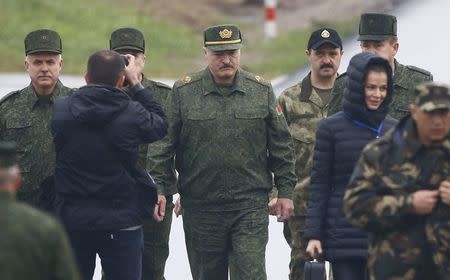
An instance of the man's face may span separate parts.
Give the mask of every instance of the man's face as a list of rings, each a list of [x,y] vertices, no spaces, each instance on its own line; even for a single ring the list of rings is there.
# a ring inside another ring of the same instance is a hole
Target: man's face
[[[450,109],[440,109],[434,110],[430,112],[426,112],[421,110],[415,105],[411,105],[411,113],[412,117],[415,121],[419,138],[420,141],[424,144],[428,144],[439,143],[443,141],[447,137],[450,132]]]
[[[61,55],[53,53],[42,52],[44,53],[40,53],[30,54],[26,56],[25,63],[25,68],[29,75],[33,86],[39,95],[44,90],[53,88],[56,84],[59,78],[60,72],[62,68],[62,60]]]
[[[361,41],[360,45],[363,52],[364,51],[370,52],[372,53],[382,57],[386,59],[391,65],[394,63],[394,59],[399,47],[399,43],[395,41],[390,39],[384,39],[386,40],[378,41]]]
[[[146,59],[146,57],[144,53],[138,51],[132,50],[119,50],[118,53],[126,55],[125,54],[133,55],[135,58],[135,63],[138,68],[140,74],[142,74],[144,70]]]
[[[240,49],[234,50],[218,51],[214,51],[204,47],[205,52],[205,56],[207,60],[208,66],[213,76],[216,83],[221,84],[231,84],[240,65]]]
[[[306,51],[309,61],[311,65],[311,71],[320,78],[329,78],[335,76],[339,67],[343,52],[341,49],[328,44],[324,44],[317,49],[316,50],[312,49]]]

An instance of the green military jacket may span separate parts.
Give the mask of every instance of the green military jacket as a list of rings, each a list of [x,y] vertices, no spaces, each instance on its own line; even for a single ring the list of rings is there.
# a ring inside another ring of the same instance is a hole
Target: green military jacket
[[[167,101],[166,111],[169,124],[168,135],[162,141],[165,147],[158,156],[158,166],[153,173],[157,182],[164,186],[170,173],[165,168],[165,163],[175,157],[178,176],[178,190],[181,196],[181,203],[185,209],[201,208],[207,211],[220,211],[232,209],[242,209],[252,207],[267,207],[268,193],[274,184],[278,188],[279,197],[291,198],[295,182],[293,146],[286,122],[280,109],[276,108],[276,101],[271,85],[260,78],[242,70],[238,71],[233,85],[227,89],[217,87],[208,68],[175,83],[173,90]]]
[[[40,191],[39,187],[43,180],[54,174],[55,162],[55,153],[53,143],[53,139],[50,130],[50,124],[52,116],[53,101],[57,98],[68,95],[73,91],[69,88],[64,86],[58,81],[50,98],[42,98],[38,97],[31,84],[27,87],[21,90],[12,92],[6,95],[0,102],[0,140],[7,141],[14,141],[18,144],[19,150],[19,154],[18,163],[22,172],[23,183],[18,192],[18,198],[33,205],[37,205],[39,199]]]
[[[152,91],[154,99],[162,105],[160,106],[164,106],[166,100],[171,91],[171,87],[165,84],[148,79],[144,76],[142,80],[142,85]],[[159,141],[157,141],[147,145],[141,145],[139,151],[139,158],[144,164],[147,169],[152,175],[155,163],[153,159],[153,155],[161,149],[161,145]],[[165,196],[174,194],[177,192],[176,185],[176,176],[174,166],[174,161],[166,163],[170,165],[166,168],[171,171],[170,177],[168,175],[166,185],[162,186],[159,186],[159,193],[165,195]]]
[[[411,104],[415,98],[414,89],[418,84],[428,81],[432,81],[433,77],[431,73],[423,69],[413,66],[403,65],[395,61],[395,71],[393,79],[393,91],[394,93],[392,101],[389,107],[389,114],[396,119],[400,119],[409,114],[409,104]],[[337,78],[333,90],[333,96],[329,104],[328,115],[331,115],[342,110],[342,100],[344,91],[348,78],[345,72]]]
[[[22,203],[16,202],[12,195],[4,191],[0,191],[0,279],[5,280],[31,279],[36,280],[76,280],[80,279],[71,249],[63,228],[57,221],[31,207]]]
[[[301,184],[302,181],[309,177],[312,169],[312,161],[314,149],[317,126],[320,120],[326,117],[328,105],[323,103],[322,99],[313,88],[310,81],[311,73],[309,73],[301,82],[285,90],[278,98],[278,102],[281,107],[293,139],[295,152],[295,171],[298,178],[298,183],[295,188],[294,195],[299,197],[294,199],[296,215],[306,215],[307,207],[306,205],[308,196],[307,184]]]
[[[431,214],[422,216],[415,214],[412,207],[412,194],[417,191],[426,189],[437,190],[442,180],[450,180],[450,134],[442,145],[432,147],[420,144],[416,139],[416,129],[413,121],[410,117],[402,120],[396,128],[377,141],[368,144],[362,153],[361,157],[355,168],[344,198],[344,210],[352,224],[369,232],[369,256],[368,263],[371,279],[448,279],[450,272],[450,207],[439,201]],[[434,276],[437,271],[440,276]]]

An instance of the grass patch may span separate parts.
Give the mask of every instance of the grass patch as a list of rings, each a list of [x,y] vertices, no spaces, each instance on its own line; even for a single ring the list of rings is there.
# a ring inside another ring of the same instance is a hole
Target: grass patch
[[[149,9],[145,4],[147,0],[129,0],[125,1],[109,0],[80,0],[74,1],[52,0],[3,0],[0,23],[3,27],[0,31],[0,72],[23,72],[24,50],[23,40],[28,32],[41,28],[49,28],[57,31],[62,36],[64,62],[63,73],[80,75],[84,72],[88,56],[96,50],[109,48],[109,37],[112,31],[121,27],[136,27],[144,33],[147,47],[146,51],[147,61],[146,70],[150,77],[165,77],[178,78],[187,73],[195,71],[203,67],[204,61],[202,49],[202,35],[198,27],[178,23],[169,17],[155,16],[149,15]],[[275,40],[265,41],[263,36],[254,36],[246,42],[242,54],[242,66],[246,69],[264,76],[269,79],[294,71],[300,66],[308,62],[304,52],[310,33],[321,26],[331,26],[338,30],[343,38],[357,29],[357,18],[348,21],[336,23],[317,23],[308,30],[288,32],[281,32]],[[256,24],[240,24],[244,36],[261,27]],[[222,22],[228,22],[224,15]]]

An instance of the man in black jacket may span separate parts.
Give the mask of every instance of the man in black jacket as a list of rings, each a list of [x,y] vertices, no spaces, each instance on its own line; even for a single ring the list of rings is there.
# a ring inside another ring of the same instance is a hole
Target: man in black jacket
[[[132,55],[127,55],[128,65],[127,67],[122,56],[114,51],[104,50],[95,53],[89,57],[87,71],[85,78],[87,84],[69,97],[58,100],[55,105],[52,122],[52,130],[57,154],[55,176],[55,185],[57,196],[57,213],[65,224],[83,279],[92,279],[95,266],[95,254],[99,254],[104,272],[108,280],[120,279],[141,280],[141,262],[143,246],[142,233],[142,217],[139,204],[140,196],[138,181],[151,186],[151,178],[137,169],[138,149],[139,144],[149,143],[160,139],[166,135],[167,126],[162,108],[153,98],[152,92],[141,85],[138,78],[138,68]],[[130,86],[127,94],[120,89],[126,80]],[[152,199],[147,202],[154,205],[156,201],[156,190]],[[140,181],[135,174],[141,174]]]

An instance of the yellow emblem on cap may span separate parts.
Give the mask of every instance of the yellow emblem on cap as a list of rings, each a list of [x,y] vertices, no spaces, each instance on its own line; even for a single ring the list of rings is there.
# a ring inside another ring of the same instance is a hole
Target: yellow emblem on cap
[[[190,76],[185,76],[182,81],[185,83],[189,83],[192,79]]]
[[[321,36],[323,38],[329,38],[330,36],[329,30],[328,32],[326,29],[322,31]]]
[[[219,36],[223,39],[227,39],[231,38],[233,32],[231,30],[225,29],[219,32]]]
[[[261,82],[265,81],[264,78],[258,75],[256,75],[255,78],[258,82]]]

